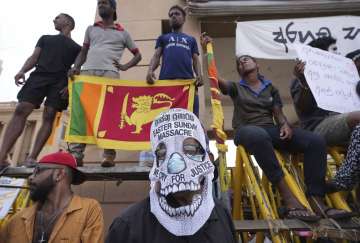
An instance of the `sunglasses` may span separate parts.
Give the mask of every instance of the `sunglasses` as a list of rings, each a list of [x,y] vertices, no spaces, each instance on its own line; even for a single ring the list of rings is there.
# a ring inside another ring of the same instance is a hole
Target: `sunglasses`
[[[34,169],[32,174],[34,175],[32,176],[36,176],[46,170],[55,169],[63,169],[64,167],[57,165],[37,165]]]

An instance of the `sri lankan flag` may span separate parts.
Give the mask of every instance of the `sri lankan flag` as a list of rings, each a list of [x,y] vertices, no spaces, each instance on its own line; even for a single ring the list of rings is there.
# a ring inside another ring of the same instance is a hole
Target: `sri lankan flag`
[[[211,99],[212,110],[213,114],[212,125],[216,141],[216,146],[218,150],[219,160],[219,174],[221,189],[222,192],[226,192],[229,188],[230,184],[230,178],[226,168],[227,168],[226,158],[227,146],[225,143],[227,136],[224,130],[224,115],[223,111],[222,106],[218,81],[218,77],[213,48],[212,42],[208,42],[206,46],[208,61],[208,75],[210,83]]]
[[[76,76],[74,81],[69,81],[69,109],[70,117],[66,133],[66,142],[96,144],[100,147],[105,148],[128,150],[145,150],[150,148],[149,137],[151,123],[158,114],[171,108],[183,108],[192,111],[195,91],[194,80],[161,80],[155,82],[155,85],[149,85],[144,81],[136,81],[118,80],[109,78],[89,76]]]

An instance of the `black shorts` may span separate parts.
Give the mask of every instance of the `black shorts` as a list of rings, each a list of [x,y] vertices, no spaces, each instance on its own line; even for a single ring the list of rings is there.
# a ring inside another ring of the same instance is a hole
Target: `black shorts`
[[[31,74],[24,85],[19,92],[17,96],[19,102],[28,102],[33,104],[38,109],[46,97],[45,104],[43,105],[51,107],[59,111],[66,110],[68,105],[68,99],[62,99],[60,92],[63,88],[67,86],[67,77],[60,78],[52,77],[47,77],[43,75],[35,74]]]

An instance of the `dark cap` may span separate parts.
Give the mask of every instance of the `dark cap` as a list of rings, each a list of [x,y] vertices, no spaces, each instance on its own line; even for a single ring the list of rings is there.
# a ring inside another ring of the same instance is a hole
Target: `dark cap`
[[[109,2],[111,6],[114,10],[114,14],[113,18],[114,22],[117,18],[117,12],[116,14],[117,5],[116,0],[109,0]]]
[[[69,153],[60,151],[60,152],[53,153],[46,155],[39,160],[39,163],[44,164],[54,164],[66,166],[72,169],[73,173],[72,184],[77,185],[81,184],[82,183],[86,180],[86,177],[84,173],[77,169],[77,165],[76,160],[73,155]]]

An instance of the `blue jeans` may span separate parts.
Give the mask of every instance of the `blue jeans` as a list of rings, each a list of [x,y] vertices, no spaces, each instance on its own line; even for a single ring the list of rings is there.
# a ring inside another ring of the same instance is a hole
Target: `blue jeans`
[[[326,143],[322,137],[308,131],[296,128],[293,129],[293,137],[289,140],[280,140],[280,129],[276,126],[268,126],[264,127],[248,125],[237,128],[234,140],[236,145],[243,145],[247,151],[254,155],[259,165],[271,183],[275,185],[284,177],[284,175],[274,152],[274,148],[291,152],[299,152],[304,153],[304,172],[305,184],[307,188],[307,194],[311,196],[319,196],[323,197],[325,194],[325,179],[327,158]]]

